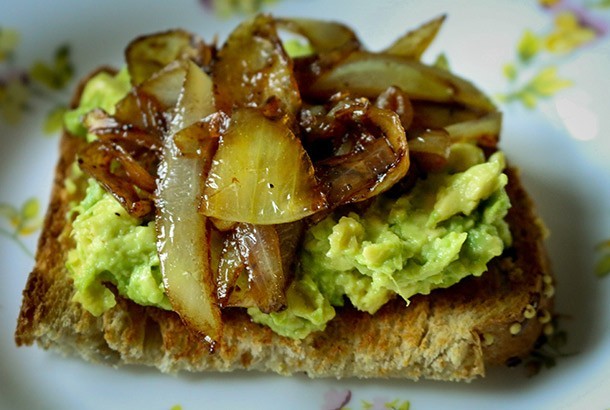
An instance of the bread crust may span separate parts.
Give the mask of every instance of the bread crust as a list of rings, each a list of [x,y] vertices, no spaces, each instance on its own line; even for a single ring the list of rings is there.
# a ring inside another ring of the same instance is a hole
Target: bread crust
[[[14,339],[18,346],[34,344],[66,354],[78,355],[89,361],[113,364],[138,364],[156,367],[164,372],[191,371],[231,371],[237,369],[270,371],[285,375],[304,373],[312,377],[406,378],[410,379],[467,380],[483,376],[488,365],[502,365],[528,354],[543,331],[553,304],[553,280],[544,244],[545,230],[536,213],[534,205],[521,184],[519,172],[509,166],[507,189],[512,205],[507,217],[513,237],[513,245],[489,263],[488,271],[479,277],[468,277],[452,287],[413,297],[408,307],[399,299],[389,302],[373,316],[350,307],[338,308],[336,318],[329,323],[325,331],[312,334],[302,340],[294,340],[277,335],[267,327],[253,323],[243,309],[227,309],[222,312],[224,331],[222,340],[212,353],[209,345],[187,329],[176,314],[152,307],[142,307],[117,295],[117,305],[99,317],[94,317],[72,300],[74,287],[65,267],[65,257],[71,246],[66,216],[71,198],[65,186],[65,179],[83,140],[64,133],[50,201],[38,247],[35,266],[26,284]],[[72,101],[75,107],[82,87]]]

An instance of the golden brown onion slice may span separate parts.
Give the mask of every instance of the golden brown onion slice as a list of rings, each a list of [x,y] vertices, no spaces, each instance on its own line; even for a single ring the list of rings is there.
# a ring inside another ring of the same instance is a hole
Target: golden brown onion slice
[[[212,56],[212,48],[208,46],[198,37],[188,32],[181,30],[172,30],[139,37],[132,41],[127,47],[125,51],[126,61],[132,84],[137,86],[149,78],[167,65],[176,60],[189,59],[193,59],[201,66],[209,64]]]
[[[133,88],[125,97],[116,104],[113,118],[125,130],[135,129],[155,137],[160,138],[167,131],[168,123],[171,119],[173,110],[179,97],[181,88],[184,81],[186,71],[184,62],[176,61],[156,73],[138,86]]]
[[[135,162],[131,156],[115,144],[100,140],[96,140],[84,146],[78,155],[78,162],[81,169],[87,174],[92,177],[123,206],[130,215],[137,218],[144,218],[153,211],[153,201],[145,195],[140,195],[136,190],[134,185],[150,192],[154,190],[155,182],[148,172]],[[117,163],[125,167],[126,176],[117,173],[112,169]]]
[[[434,129],[443,128],[449,125],[461,122],[472,120],[479,118],[485,114],[480,111],[467,108],[458,104],[446,104],[418,101],[412,102],[414,112],[413,121],[411,127],[419,129]]]
[[[451,140],[449,134],[445,129],[428,129],[411,136],[408,141],[409,147],[409,151],[412,158],[417,164],[419,169],[426,172],[433,172],[441,169],[446,163],[450,154]]]
[[[239,109],[234,111],[228,130],[222,137],[211,166],[205,186],[203,199],[201,207],[204,214],[215,218],[255,224],[273,224],[290,222],[304,218],[324,208],[327,204],[315,177],[312,163],[300,142],[283,122],[268,119],[255,109]]]
[[[346,91],[356,95],[374,99],[390,86],[400,87],[412,100],[421,100],[448,103],[459,103],[488,112],[496,110],[493,103],[479,90],[469,82],[445,70],[425,65],[414,60],[386,54],[378,54],[361,51],[356,51],[327,71],[322,73],[311,85],[301,84],[302,92],[309,97],[326,99],[338,92]]]
[[[316,172],[324,186],[329,204],[334,207],[344,204],[363,201],[386,191],[406,175],[410,164],[408,146],[404,129],[397,114],[391,111],[365,104],[363,113],[356,113],[363,118],[356,118],[377,138],[372,141],[357,144],[356,149],[349,153],[332,157],[316,162]]]
[[[406,130],[410,127],[413,121],[414,113],[413,106],[407,94],[399,88],[394,86],[389,87],[379,95],[375,101],[375,106],[379,108],[387,109],[396,113],[400,118],[402,126]]]
[[[218,293],[224,302],[224,306],[243,307],[257,307],[262,311],[267,313],[277,311],[286,304],[285,291],[288,283],[287,274],[283,268],[283,262],[278,233],[273,225],[257,225],[238,223],[225,242],[218,272]]]
[[[277,33],[274,20],[270,17],[265,15],[259,15],[254,18],[243,23],[234,30],[218,53],[216,61],[212,69],[212,76],[214,80],[216,101],[218,109],[229,113],[235,107],[262,107],[272,98],[278,99],[282,113],[294,116],[302,103],[292,68],[292,61],[286,54]]]
[[[188,326],[203,336],[212,344],[220,339],[221,331],[220,311],[216,298],[212,271],[210,265],[210,232],[206,217],[197,211],[200,198],[202,194],[206,159],[198,157],[192,158],[181,154],[174,141],[175,133],[187,127],[199,119],[211,114],[214,109],[211,79],[195,63],[189,62],[186,69],[185,79],[170,130],[164,141],[156,196],[157,218],[156,222],[158,238],[157,245],[166,292],[173,308]]]
[[[229,125],[230,119],[227,115],[219,110],[196,122],[184,129],[177,132],[174,138],[176,144],[182,154],[189,156],[201,156],[208,152],[212,152],[215,148],[221,135],[225,132]]]
[[[285,291],[287,284],[287,276],[283,270],[279,239],[274,226],[267,225],[238,224],[235,230],[239,250],[245,261],[246,270],[248,275],[248,287],[252,298],[260,310],[267,313],[278,310],[286,304]]]
[[[442,15],[434,19],[407,33],[398,39],[389,47],[383,51],[384,53],[418,60],[435,38],[442,25],[446,18],[446,15]]]
[[[337,22],[319,20],[302,18],[287,18],[283,19],[275,19],[279,28],[298,34],[306,38],[316,53],[347,52],[361,48],[361,44],[355,33],[348,27]]]
[[[218,302],[221,307],[235,306],[244,307],[250,307],[254,306],[254,302],[249,300],[246,305],[242,299],[237,297],[240,288],[236,289],[238,279],[246,270],[245,261],[240,254],[234,229],[224,240],[218,264],[216,275],[216,291]],[[247,288],[247,283],[241,284]]]
[[[499,140],[502,124],[502,116],[500,112],[494,112],[479,118],[453,124],[445,127],[453,142],[473,142],[482,147],[496,147]]]

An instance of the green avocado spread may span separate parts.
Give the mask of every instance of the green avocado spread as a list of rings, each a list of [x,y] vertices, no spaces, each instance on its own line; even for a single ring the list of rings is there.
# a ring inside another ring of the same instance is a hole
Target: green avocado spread
[[[277,333],[292,338],[304,338],[313,331],[323,330],[336,313],[335,309],[350,304],[358,309],[373,314],[392,298],[399,297],[407,302],[415,294],[427,294],[434,289],[449,287],[469,275],[481,275],[492,258],[500,254],[511,241],[510,232],[504,218],[510,206],[505,187],[507,180],[503,153],[497,152],[486,159],[480,149],[469,143],[457,143],[452,146],[448,164],[444,170],[419,180],[408,193],[397,198],[381,194],[364,213],[332,214],[307,230],[301,250],[295,278],[287,291],[287,309],[267,314],[251,307],[247,311],[255,322],[268,326]],[[144,223],[128,215],[116,201],[94,181],[90,179],[85,198],[73,208],[72,237],[76,246],[68,254],[67,266],[73,278],[76,289],[75,299],[94,315],[100,315],[116,304],[114,295],[105,284],[110,282],[119,293],[139,304],[172,309],[164,291],[155,242],[156,238],[154,223]],[[67,118],[80,136],[84,131],[73,125],[73,118],[94,107],[110,108],[128,89],[129,78],[121,71],[117,76],[99,75],[90,80],[86,89],[91,88],[91,93],[84,93],[80,107],[70,113]]]

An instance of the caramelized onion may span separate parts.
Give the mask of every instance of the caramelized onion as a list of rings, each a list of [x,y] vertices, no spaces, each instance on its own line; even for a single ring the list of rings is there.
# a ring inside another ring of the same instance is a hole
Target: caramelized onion
[[[286,55],[276,30],[274,21],[271,17],[264,15],[259,15],[254,18],[243,23],[234,30],[218,53],[217,59],[212,67],[212,75],[214,80],[216,101],[218,109],[229,113],[235,107],[263,107],[271,98],[279,100],[282,113],[295,116],[301,102],[300,96],[292,68],[292,60]]]
[[[256,305],[261,311],[266,312],[276,311],[285,305],[285,289],[287,285],[287,276],[283,270],[279,239],[275,228],[269,225],[238,224],[236,230],[239,250],[246,263],[246,270],[248,274],[248,283],[252,298],[256,301]]]
[[[326,99],[339,91],[347,91],[352,94],[374,99],[390,86],[396,86],[400,88],[413,100],[421,100],[448,103],[456,102],[461,104],[488,112],[495,111],[495,107],[484,94],[469,82],[445,70],[425,65],[414,60],[386,54],[378,54],[362,51],[356,51],[330,69],[322,73],[310,84],[301,84],[302,92],[308,97]]]
[[[471,109],[458,104],[444,104],[429,102],[417,101],[413,101],[413,120],[411,127],[419,129],[426,129],[443,128],[452,124],[473,120],[479,118],[486,113]]]
[[[251,307],[255,305],[253,300],[241,297],[242,293],[247,293],[247,282],[242,281],[241,286],[237,287],[237,281],[245,270],[245,261],[240,252],[234,229],[224,240],[218,264],[216,276],[216,291],[218,302],[221,307],[235,306],[240,307]],[[244,291],[240,292],[243,286]]]
[[[421,56],[435,38],[446,18],[446,15],[442,15],[434,19],[407,33],[395,41],[391,46],[384,50],[384,53],[419,60]]]
[[[136,185],[143,189],[154,190],[155,183],[146,170],[142,169],[130,156],[117,145],[99,140],[85,145],[78,155],[78,161],[81,168],[84,172],[97,180],[103,188],[107,191],[133,216],[137,218],[143,218],[150,214],[153,209],[153,201],[148,197],[141,197],[134,187]],[[125,167],[126,179],[123,175],[113,172],[112,167],[116,160]]]
[[[228,131],[222,137],[206,180],[201,210],[206,215],[220,219],[257,224],[273,224],[290,222],[304,218],[326,207],[326,202],[315,178],[313,165],[300,142],[283,122],[269,120],[258,111],[253,109],[234,110]]]
[[[139,37],[129,44],[125,51],[126,61],[132,84],[136,87],[169,64],[177,60],[184,60],[191,59],[195,61],[201,66],[205,66],[210,63],[213,51],[211,47],[207,46],[200,38],[188,32],[181,30],[173,30]]]
[[[349,203],[364,201],[387,190],[407,173],[409,166],[409,155],[405,131],[397,114],[392,111],[373,106],[365,99],[353,99],[348,97],[338,101],[328,112],[305,110],[308,114],[301,114],[301,124],[308,133],[307,140],[309,146],[320,148],[320,142],[331,146],[326,150],[328,154],[315,162],[316,174],[324,186],[328,202],[332,208]]]
[[[413,122],[414,112],[413,106],[408,96],[399,88],[394,86],[390,86],[378,96],[375,102],[375,106],[395,112],[399,117],[402,125],[405,130],[409,128]]]
[[[198,121],[186,128],[177,132],[174,138],[176,146],[180,149],[181,154],[189,156],[200,156],[204,153],[213,151],[221,135],[225,132],[229,125],[230,119],[225,113],[218,111]]]
[[[493,112],[476,119],[455,123],[444,127],[454,142],[473,142],[482,147],[496,148],[498,142],[502,124],[502,116],[500,112]]]
[[[360,48],[361,44],[355,33],[348,27],[342,24],[335,22],[301,18],[294,18],[290,19],[276,19],[279,28],[298,34],[306,38],[313,49],[318,54],[334,52],[349,52]]]
[[[181,154],[174,141],[175,133],[189,126],[195,121],[210,114],[214,108],[211,79],[194,63],[188,62],[184,82],[168,134],[164,140],[156,197],[157,215],[157,245],[166,292],[173,308],[188,326],[202,335],[212,344],[220,339],[221,327],[220,310],[216,299],[210,260],[210,232],[206,217],[197,211],[203,187],[205,165],[210,159],[200,157],[192,158]]]
[[[447,162],[450,152],[451,140],[448,132],[443,129],[429,129],[410,136],[408,141],[410,153],[412,157],[417,164],[419,169],[426,172],[433,172],[442,169]]]
[[[262,311],[267,313],[279,310],[285,305],[285,290],[288,284],[287,277],[283,268],[279,238],[273,225],[256,225],[239,223],[225,242],[219,269],[218,293],[225,306],[250,307],[257,307]]]

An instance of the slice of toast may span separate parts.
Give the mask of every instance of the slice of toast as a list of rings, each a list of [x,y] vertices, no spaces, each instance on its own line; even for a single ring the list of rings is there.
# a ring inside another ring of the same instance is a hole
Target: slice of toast
[[[554,289],[548,260],[543,244],[545,231],[535,212],[534,206],[521,184],[519,174],[514,168],[507,169],[509,180],[507,188],[512,204],[508,217],[514,244],[490,263],[488,271],[480,277],[470,277],[447,289],[434,290],[430,295],[413,297],[409,306],[399,299],[389,302],[373,316],[348,307],[337,309],[337,315],[322,333],[313,333],[303,340],[294,340],[277,335],[270,329],[252,322],[244,309],[225,309],[222,314],[224,329],[223,338],[214,352],[210,352],[209,345],[190,332],[175,313],[138,305],[120,297],[116,306],[99,317],[94,317],[71,299],[75,289],[65,267],[65,258],[70,246],[70,224],[66,217],[71,197],[65,186],[65,179],[83,140],[64,133],[52,194],[37,252],[36,263],[25,288],[15,338],[18,346],[36,344],[44,348],[81,356],[87,360],[112,364],[138,364],[154,366],[165,372],[185,371],[230,371],[236,369],[271,371],[286,375],[303,372],[313,377],[407,378],[411,379],[468,380],[484,375],[487,366],[511,363],[530,352],[550,320]],[[77,105],[80,90],[74,98],[73,105]]]

